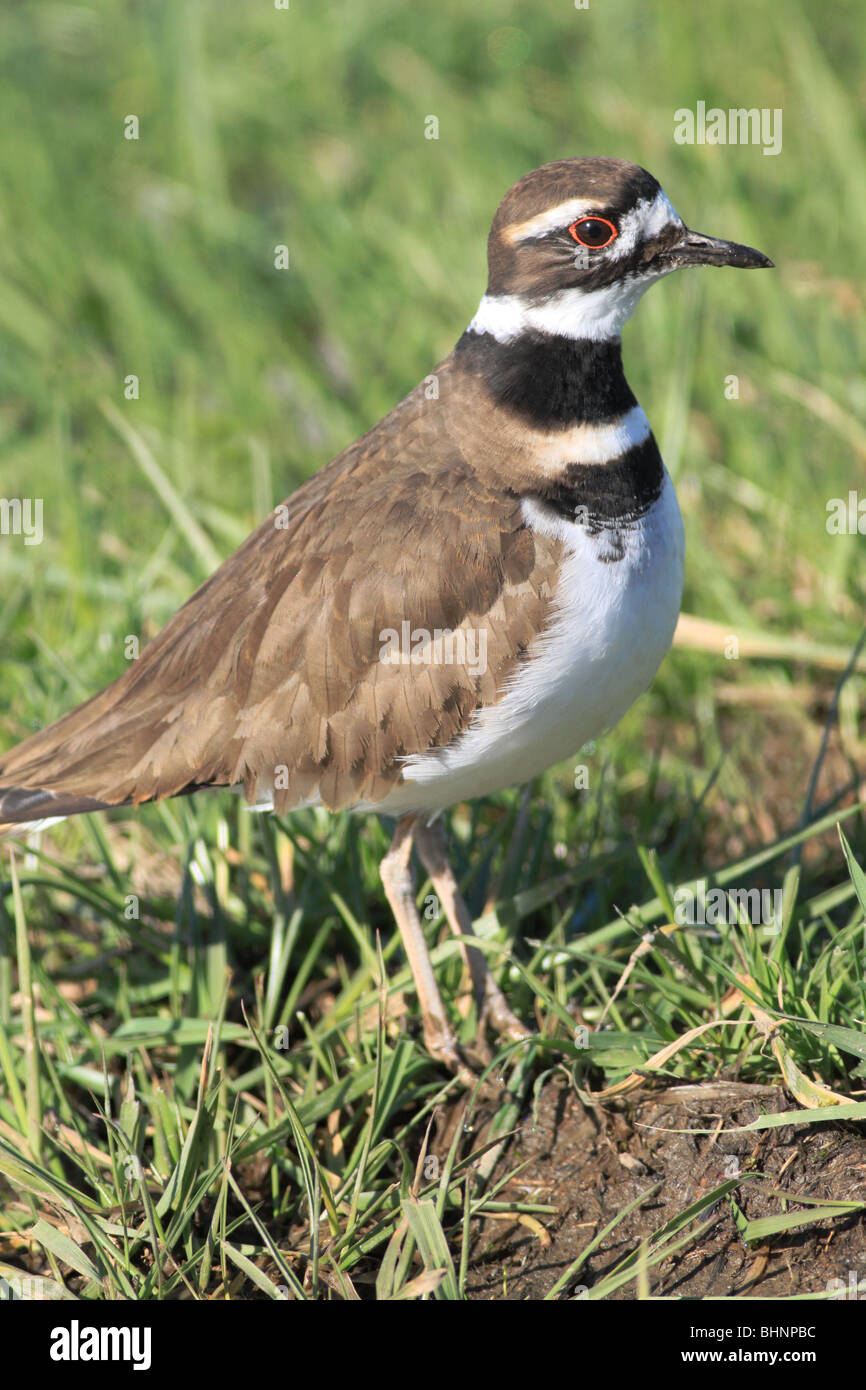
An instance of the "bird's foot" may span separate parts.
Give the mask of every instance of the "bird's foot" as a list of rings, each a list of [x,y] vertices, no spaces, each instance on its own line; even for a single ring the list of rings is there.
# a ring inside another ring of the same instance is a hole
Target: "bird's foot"
[[[485,992],[484,1007],[480,1023],[479,1032],[483,1031],[485,1022],[489,1023],[496,1033],[512,1042],[524,1041],[530,1036],[532,1031],[510,1008],[504,994],[488,970],[484,982]]]
[[[474,1088],[478,1083],[478,1077],[462,1055],[456,1035],[447,1020],[440,1016],[435,1016],[428,1013],[422,1016],[422,1029],[426,1049],[433,1059],[440,1063],[460,1081],[461,1085],[468,1089]]]

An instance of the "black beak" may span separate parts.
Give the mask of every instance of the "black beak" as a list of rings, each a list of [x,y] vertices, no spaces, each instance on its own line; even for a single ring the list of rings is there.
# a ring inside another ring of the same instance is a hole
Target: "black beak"
[[[740,268],[760,268],[773,267],[774,262],[758,250],[743,245],[702,234],[686,229],[679,241],[662,253],[661,259],[666,268],[671,269],[694,265],[730,266]]]

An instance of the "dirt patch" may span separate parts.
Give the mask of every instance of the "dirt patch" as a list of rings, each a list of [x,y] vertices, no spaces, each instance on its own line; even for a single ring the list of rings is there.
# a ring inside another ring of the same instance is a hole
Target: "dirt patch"
[[[520,1224],[488,1219],[478,1230],[472,1251],[468,1296],[474,1299],[542,1299],[584,1248],[622,1209],[645,1193],[647,1197],[601,1242],[561,1297],[574,1296],[580,1287],[592,1288],[654,1232],[731,1176],[748,1174],[732,1194],[736,1207],[749,1220],[803,1210],[796,1197],[866,1202],[866,1139],[861,1126],[844,1123],[774,1129],[748,1133],[729,1132],[763,1114],[792,1109],[792,1102],[777,1088],[724,1083],[714,1086],[677,1087],[631,1105],[586,1109],[567,1082],[556,1080],[544,1088],[535,1115],[502,1158],[493,1180],[528,1158],[529,1164],[505,1186],[500,1197],[555,1206],[556,1215],[539,1217],[550,1242]],[[863,1213],[817,1220],[808,1227],[747,1244],[738,1230],[735,1207],[724,1197],[711,1213],[705,1210],[697,1221],[713,1221],[709,1230],[648,1272],[651,1295],[695,1298],[738,1295],[777,1299],[843,1285],[866,1280],[866,1220]],[[628,1300],[637,1297],[634,1279],[610,1297]]]

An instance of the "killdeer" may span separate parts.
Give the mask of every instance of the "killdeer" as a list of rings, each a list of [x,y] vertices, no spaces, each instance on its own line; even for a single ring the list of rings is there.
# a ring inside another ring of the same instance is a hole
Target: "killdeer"
[[[27,824],[220,787],[240,788],[250,803],[284,812],[305,805],[381,812],[398,822],[380,872],[416,982],[427,1048],[454,1071],[467,1073],[425,948],[410,858],[415,845],[452,930],[464,938],[472,923],[450,870],[438,814],[455,803],[531,779],[615,723],[647,687],[672,641],[683,584],[684,536],[677,500],[648,422],[622,374],[620,331],[647,287],[682,266],[769,267],[773,262],[755,249],[688,231],[656,180],[643,168],[610,158],[573,158],[539,167],[510,188],[494,216],[488,242],[489,284],[475,316],[449,356],[388,415],[288,498],[188,601],[113,684],[0,758],[0,823]],[[477,950],[462,945],[483,1017],[508,1038],[526,1035]]]

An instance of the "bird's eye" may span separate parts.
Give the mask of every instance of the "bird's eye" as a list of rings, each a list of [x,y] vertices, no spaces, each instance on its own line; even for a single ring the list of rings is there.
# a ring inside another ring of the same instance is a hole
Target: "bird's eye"
[[[600,249],[609,245],[618,235],[615,225],[605,218],[592,216],[582,218],[569,226],[568,230],[573,239],[579,244],[592,249]]]

